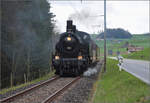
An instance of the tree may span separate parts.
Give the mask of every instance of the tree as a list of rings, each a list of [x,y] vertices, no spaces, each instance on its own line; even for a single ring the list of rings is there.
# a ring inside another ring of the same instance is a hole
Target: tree
[[[128,33],[130,32],[123,30],[125,29],[119,28],[115,29],[108,29],[106,30],[107,34],[106,32],[106,38],[120,38],[124,39],[127,38],[131,38],[132,37],[131,33]],[[104,38],[104,32],[103,32],[99,34],[98,37],[100,38]]]
[[[49,70],[50,66],[49,63],[50,59],[50,55],[52,51],[51,48],[51,44],[52,35],[54,34],[53,29],[53,23],[52,23],[54,15],[51,12],[49,13],[50,6],[47,0],[31,0],[27,1],[21,0],[10,1],[2,0],[2,10],[1,8],[2,16],[1,20],[2,22],[2,31],[1,40],[2,44],[1,55],[4,55],[0,58],[5,62],[2,62],[2,66],[1,77],[3,81],[6,77],[8,82],[4,84],[7,81],[2,82],[2,86],[3,88],[10,85],[9,80],[10,82],[10,76],[11,72],[13,75],[14,85],[15,85],[23,81],[24,77],[24,74],[28,75],[29,80],[37,78],[39,75],[39,68],[41,72],[42,71]],[[10,66],[5,66],[8,64]]]

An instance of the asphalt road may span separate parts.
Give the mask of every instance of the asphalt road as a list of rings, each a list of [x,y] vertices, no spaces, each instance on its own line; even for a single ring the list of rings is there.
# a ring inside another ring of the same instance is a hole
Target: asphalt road
[[[130,73],[140,79],[148,84],[150,84],[150,62],[148,61],[137,60],[129,59],[123,59],[122,68],[126,71]]]

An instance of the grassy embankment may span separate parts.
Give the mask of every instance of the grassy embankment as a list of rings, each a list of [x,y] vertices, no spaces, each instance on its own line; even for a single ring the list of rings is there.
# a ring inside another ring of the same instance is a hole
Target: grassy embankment
[[[45,80],[47,80],[53,76],[54,76],[54,72],[51,72],[46,75],[42,77],[32,81],[16,86],[12,86],[14,87],[7,88],[0,90],[0,94],[4,94],[10,91],[15,90],[19,88],[21,88],[29,85],[32,84]]]
[[[150,60],[150,48],[147,48],[142,51],[131,53],[127,55],[123,55],[124,58],[134,59],[143,60]]]
[[[124,71],[119,71],[117,64],[118,63],[116,60],[108,59],[107,64],[107,71],[105,74],[99,75],[98,81],[96,82],[94,87],[95,91],[95,93],[93,99],[93,103],[150,103],[150,86],[149,86],[130,74]]]

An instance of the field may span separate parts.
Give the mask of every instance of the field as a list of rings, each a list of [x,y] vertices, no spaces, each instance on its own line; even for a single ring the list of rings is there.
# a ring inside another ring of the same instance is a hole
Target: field
[[[124,58],[134,59],[145,60],[149,60],[150,62],[150,48],[145,48],[144,50],[137,52],[131,53],[127,55],[128,54],[123,55]]]
[[[117,52],[120,52],[122,54],[127,54],[126,43],[130,43],[128,44],[138,46],[146,48],[150,48],[150,36],[146,35],[132,35],[134,36],[130,39],[107,39],[106,46],[107,44],[107,51],[112,50],[113,54],[113,56],[117,55]],[[96,40],[96,42],[101,49],[101,53],[103,56],[104,48],[104,41],[102,40]],[[94,38],[96,38],[95,34],[93,37]]]
[[[108,59],[107,64],[107,72],[100,75],[98,80],[95,85],[96,85],[95,89],[96,88],[93,100],[93,103],[150,103],[150,87],[146,84],[140,80],[128,73],[124,71],[119,71],[117,64],[118,62],[116,60]]]

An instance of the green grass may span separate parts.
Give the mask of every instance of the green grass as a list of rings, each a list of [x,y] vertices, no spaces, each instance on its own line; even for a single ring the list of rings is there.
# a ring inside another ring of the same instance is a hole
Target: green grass
[[[127,52],[126,48],[121,47],[127,42],[129,42],[129,44],[142,47],[146,48],[150,48],[150,37],[149,36],[141,35],[132,35],[134,36],[130,39],[111,39],[113,40],[107,39],[107,43],[106,41],[107,45],[107,50],[111,50],[109,49],[113,50],[114,54],[115,57],[117,51],[119,51],[123,53],[123,52]],[[101,51],[102,54],[104,51],[104,47],[103,49],[104,45],[104,41],[102,40],[96,40],[97,45],[100,47]],[[96,36],[92,37],[94,38],[95,37],[96,39]]]
[[[117,64],[119,62],[115,61],[117,60],[107,59],[107,71],[106,73],[99,76],[99,79],[96,84],[96,89],[95,96],[93,98],[93,103],[150,103],[150,87],[146,84],[144,83],[140,80],[128,73],[124,71],[119,71]],[[149,100],[145,98],[149,97]]]
[[[133,59],[146,60],[150,60],[150,48],[147,48],[142,51],[140,51],[128,54],[127,56],[127,54],[122,56],[125,58]]]
[[[16,90],[16,89],[24,87],[28,85],[33,84],[39,82],[43,80],[46,80],[53,76],[54,76],[54,72],[51,72],[46,75],[42,77],[37,79],[23,84],[16,86],[15,86],[8,88],[2,89],[0,92],[0,94],[4,94],[10,91]]]

